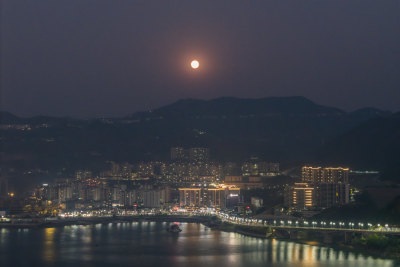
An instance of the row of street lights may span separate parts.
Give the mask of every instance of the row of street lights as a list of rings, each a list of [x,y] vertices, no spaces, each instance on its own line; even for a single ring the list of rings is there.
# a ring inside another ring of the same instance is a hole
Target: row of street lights
[[[343,229],[353,229],[379,231],[400,231],[400,229],[398,228],[391,227],[387,224],[383,225],[379,224],[374,225],[371,223],[366,223],[360,222],[356,223],[352,222],[344,223],[346,222],[338,222],[331,221],[329,222],[323,221],[317,222],[319,221],[306,221],[278,220],[270,221],[248,218],[244,218],[236,216],[232,216],[228,214],[219,212],[219,216],[226,220],[235,223],[251,225],[277,226],[290,227],[313,228],[320,228]]]

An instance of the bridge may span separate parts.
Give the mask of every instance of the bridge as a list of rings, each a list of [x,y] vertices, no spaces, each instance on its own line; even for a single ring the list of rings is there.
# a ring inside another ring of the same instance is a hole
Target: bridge
[[[291,239],[298,239],[300,235],[305,236],[312,236],[316,237],[325,243],[332,243],[336,238],[347,243],[356,237],[365,237],[372,234],[378,234],[390,236],[400,236],[400,228],[396,226],[390,226],[387,224],[382,225],[378,224],[374,225],[370,223],[339,222],[313,221],[308,221],[300,220],[296,221],[290,220],[264,220],[249,218],[245,218],[222,213],[218,213],[217,216],[223,221],[242,226],[265,227],[266,231],[266,236]]]

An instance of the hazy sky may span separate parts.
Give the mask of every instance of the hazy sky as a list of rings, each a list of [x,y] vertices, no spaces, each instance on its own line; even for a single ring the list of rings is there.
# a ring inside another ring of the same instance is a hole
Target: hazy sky
[[[348,110],[369,106],[400,111],[400,0],[265,0],[255,1],[233,0],[225,1],[111,0],[1,0],[2,4],[1,15],[1,109],[25,116],[42,114],[86,117],[126,115],[136,111],[159,107],[182,98],[213,98],[221,96],[257,97],[303,95],[318,103],[335,106]],[[200,70],[194,71],[189,68],[192,57],[200,60]]]

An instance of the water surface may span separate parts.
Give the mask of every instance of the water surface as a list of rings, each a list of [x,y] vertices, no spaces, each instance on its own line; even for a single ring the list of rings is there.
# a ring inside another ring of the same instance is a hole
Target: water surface
[[[319,246],[313,246],[284,241],[259,239],[238,234],[206,229],[203,225],[194,223],[185,223],[181,225],[183,230],[180,234],[173,234],[166,231],[168,223],[144,222],[133,222],[129,223],[114,223],[83,226],[69,226],[53,228],[33,229],[0,229],[0,266],[100,266],[158,266],[162,267],[173,266],[207,266],[229,267],[242,266],[305,266],[309,267],[342,266],[367,267],[372,266],[387,267],[398,266],[394,261],[385,259],[378,259],[360,254]]]

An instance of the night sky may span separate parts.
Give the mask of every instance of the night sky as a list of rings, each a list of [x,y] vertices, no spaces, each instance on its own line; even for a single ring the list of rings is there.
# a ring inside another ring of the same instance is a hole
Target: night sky
[[[1,21],[1,109],[23,116],[44,115],[87,117],[120,116],[161,106],[183,98],[201,98],[208,99],[222,96],[257,97],[303,95],[318,103],[350,110],[370,106],[396,111],[400,111],[400,0],[269,0],[255,1],[233,0],[228,1],[106,0],[2,0]],[[200,61],[200,69],[190,70],[190,62],[194,57]]]

